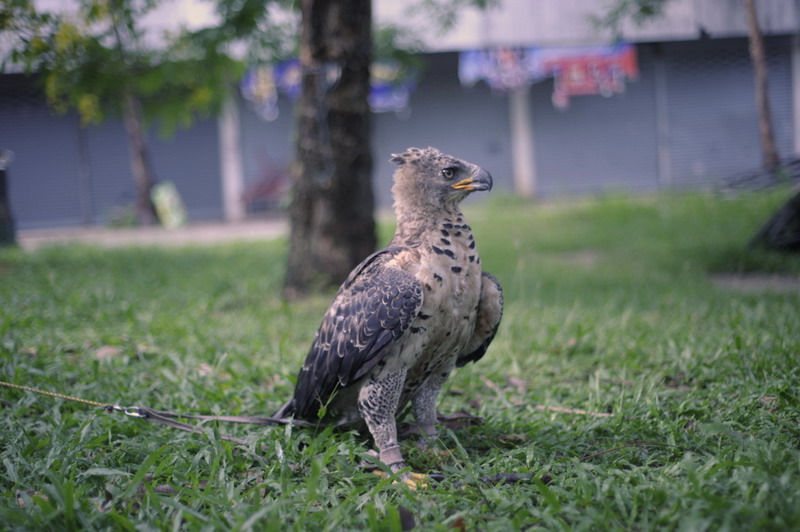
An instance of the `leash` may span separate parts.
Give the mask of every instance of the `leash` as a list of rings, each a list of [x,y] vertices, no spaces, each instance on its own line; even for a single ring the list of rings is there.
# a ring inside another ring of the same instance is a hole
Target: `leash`
[[[239,416],[217,415],[185,414],[158,410],[141,406],[122,406],[110,403],[104,403],[8,382],[0,381],[0,386],[71,401],[100,408],[107,412],[120,412],[130,417],[144,420],[153,423],[162,424],[176,429],[198,434],[205,434],[208,429],[200,426],[182,422],[177,419],[189,419],[201,421],[214,421],[265,426],[287,425],[288,424],[305,427],[317,427],[318,424],[299,419],[262,416]],[[481,482],[493,485],[506,483],[510,484],[534,478],[534,473],[517,474],[513,473],[503,473],[498,475],[487,475],[480,478]],[[246,447],[250,445],[246,440],[223,433],[218,433],[221,439]],[[444,479],[443,475],[432,474],[425,477],[436,482]],[[542,479],[546,484],[550,484],[549,475],[545,475]],[[455,418],[465,417],[464,413],[456,413]],[[463,483],[457,483],[456,487],[461,487]]]
[[[193,424],[178,421],[178,419],[189,419],[201,421],[214,421],[265,426],[285,425],[289,424],[298,426],[313,427],[318,425],[311,422],[290,418],[283,418],[264,416],[239,416],[217,415],[183,414],[167,411],[158,410],[143,406],[124,406],[108,403],[103,403],[86,399],[8,382],[0,381],[0,386],[71,401],[87,405],[101,408],[107,412],[119,412],[129,417],[140,419],[150,422],[165,425],[176,429],[198,434],[206,433],[204,428]],[[220,432],[220,438],[247,447],[248,441]]]

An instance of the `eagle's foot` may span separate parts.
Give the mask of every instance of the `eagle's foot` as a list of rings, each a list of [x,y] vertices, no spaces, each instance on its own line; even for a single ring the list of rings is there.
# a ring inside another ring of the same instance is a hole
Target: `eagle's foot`
[[[401,475],[401,481],[412,490],[422,489],[427,488],[429,484],[429,480],[428,476],[422,473],[408,472]]]
[[[409,489],[414,490],[425,488],[429,486],[429,477],[423,473],[419,473],[407,471],[398,474],[399,479],[392,482],[395,484],[404,483]],[[388,474],[385,471],[378,469],[372,471],[372,473],[381,478],[388,478]],[[404,462],[400,469],[406,469]],[[394,469],[395,464],[389,467]]]
[[[408,467],[402,457],[398,460],[388,461],[399,457],[399,448],[390,448],[380,454],[371,450],[366,452],[369,455],[379,458],[398,479],[393,482],[393,484],[399,484],[401,482],[413,490],[427,487],[429,483],[429,478],[426,474],[408,471]],[[385,471],[372,465],[363,460],[362,465],[371,473],[382,478],[387,478],[391,475]]]
[[[427,486],[427,476],[423,474],[414,472],[408,471],[408,467],[401,455],[398,444],[382,449],[379,456],[382,462],[388,466],[392,473],[399,477],[399,481],[403,482],[408,487],[413,490]]]

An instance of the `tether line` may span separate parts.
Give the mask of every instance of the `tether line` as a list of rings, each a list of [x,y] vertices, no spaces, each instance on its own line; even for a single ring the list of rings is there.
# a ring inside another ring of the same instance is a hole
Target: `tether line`
[[[77,402],[93,406],[109,409],[113,409],[113,405],[108,403],[103,403],[89,400],[68,395],[39,389],[27,386],[1,381],[0,382],[0,386],[22,390],[43,395]]]
[[[207,427],[180,422],[179,418],[203,421],[214,421],[260,425],[264,426],[292,424],[299,426],[316,426],[315,424],[307,421],[290,418],[280,418],[261,416],[238,416],[183,414],[158,410],[143,406],[121,406],[109,403],[104,403],[22,385],[0,381],[0,386],[21,390],[51,397],[63,399],[102,408],[108,412],[121,412],[130,417],[142,419],[154,423],[162,424],[177,429],[194,433],[202,433]],[[220,432],[220,438],[242,445],[247,445],[248,441],[225,434]]]

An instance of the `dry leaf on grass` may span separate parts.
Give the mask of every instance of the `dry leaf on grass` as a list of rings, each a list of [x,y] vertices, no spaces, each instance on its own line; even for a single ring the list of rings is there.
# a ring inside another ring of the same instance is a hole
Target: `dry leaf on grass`
[[[508,384],[516,388],[515,392],[519,395],[525,395],[527,392],[527,383],[523,379],[513,376],[509,376],[507,380]]]
[[[101,360],[110,359],[119,355],[122,353],[122,348],[115,346],[106,345],[101,347],[96,350],[95,355],[95,359]]]
[[[534,408],[540,411],[546,411],[558,413],[578,415],[584,415],[592,417],[613,417],[614,413],[595,412],[591,412],[579,409],[572,409],[554,406],[540,405],[535,405]]]

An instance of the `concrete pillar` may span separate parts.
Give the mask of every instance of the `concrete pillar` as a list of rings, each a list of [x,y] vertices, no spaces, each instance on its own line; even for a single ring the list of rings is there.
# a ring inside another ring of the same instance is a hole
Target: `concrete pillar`
[[[666,67],[662,44],[652,44],[654,63],[654,85],[655,121],[657,140],[657,186],[662,187],[669,187],[673,184],[672,165],[671,139],[669,123],[669,105],[667,91],[667,80]]]
[[[532,198],[536,195],[537,182],[533,126],[530,105],[530,89],[528,85],[523,88],[517,89],[509,93],[509,105],[511,132],[511,143],[512,165],[514,176],[515,191],[520,195],[526,198]]]
[[[226,221],[233,222],[244,220],[246,214],[245,204],[242,199],[244,191],[244,177],[240,136],[240,124],[237,99],[235,95],[231,95],[226,102],[218,120],[221,182],[224,216]]]
[[[791,88],[792,96],[793,122],[793,155],[800,158],[800,34],[795,34],[791,41]]]

